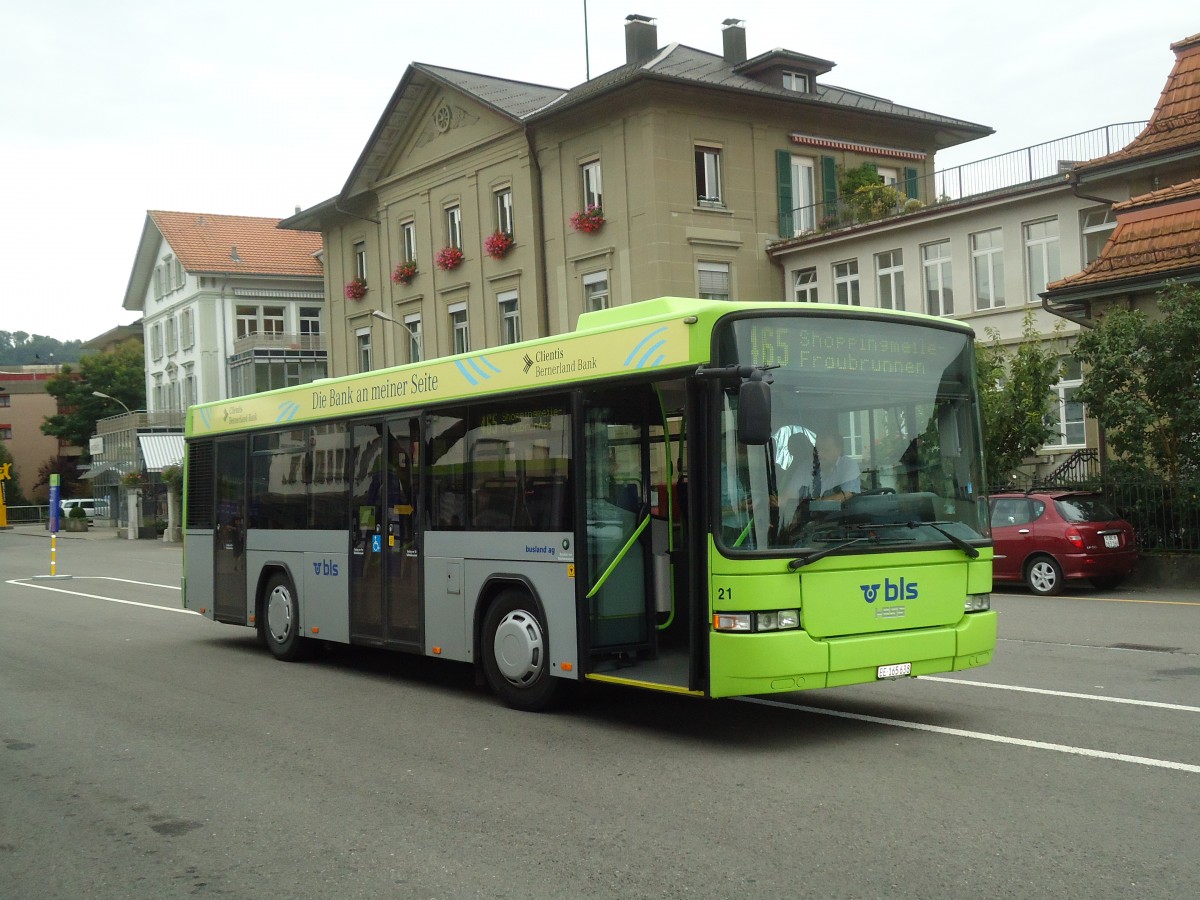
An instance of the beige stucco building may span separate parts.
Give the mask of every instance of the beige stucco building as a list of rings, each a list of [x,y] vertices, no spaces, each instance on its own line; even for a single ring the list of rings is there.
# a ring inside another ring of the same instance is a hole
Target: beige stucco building
[[[582,311],[669,295],[775,300],[785,295],[782,267],[766,253],[769,244],[797,231],[796,211],[834,189],[838,171],[870,161],[902,188],[916,192],[933,170],[936,151],[991,133],[989,128],[826,84],[833,62],[780,49],[747,59],[745,27],[735,19],[724,22],[721,54],[675,44],[660,46],[654,21],[633,15],[626,22],[627,64],[567,90],[416,63],[409,66],[339,195],[283,221],[281,228],[321,231],[325,245],[331,376],[571,330]],[[510,234],[515,244],[504,254],[489,255],[484,244],[496,232]],[[603,224],[590,230],[572,224],[590,205],[602,210]],[[434,261],[446,247],[457,251],[443,268]],[[411,259],[416,275],[396,270]]]

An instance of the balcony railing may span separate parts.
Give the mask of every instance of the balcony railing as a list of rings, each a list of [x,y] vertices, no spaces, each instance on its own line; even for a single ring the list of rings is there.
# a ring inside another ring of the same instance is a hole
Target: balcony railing
[[[127,413],[123,413],[97,420],[95,433],[102,435],[124,432],[163,430],[178,430],[184,427],[184,411],[163,411],[149,412],[140,410]]]
[[[306,352],[324,352],[327,348],[325,334],[271,333],[251,333],[235,340],[233,351],[234,356],[260,349],[301,351]]]
[[[785,237],[813,236],[833,230],[880,220],[936,205],[1008,191],[1015,188],[1065,176],[1075,164],[1104,157],[1126,146],[1146,125],[1145,121],[1115,124],[1057,139],[940,171],[913,180],[892,185],[877,184],[860,189],[851,195],[795,209],[781,221]]]

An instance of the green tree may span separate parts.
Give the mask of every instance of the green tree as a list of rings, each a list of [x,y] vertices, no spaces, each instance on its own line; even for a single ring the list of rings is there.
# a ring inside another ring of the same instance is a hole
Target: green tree
[[[1033,312],[1028,310],[1024,318],[1022,342],[1011,351],[1002,344],[995,328],[986,330],[991,342],[977,346],[977,373],[981,397],[981,415],[987,479],[995,486],[1004,484],[1025,459],[1056,435],[1048,417],[1054,400],[1050,389],[1060,379],[1061,323],[1057,325],[1050,340],[1043,339],[1036,331]]]
[[[131,340],[107,352],[85,356],[80,362],[77,374],[70,365],[63,366],[63,371],[46,383],[46,389],[58,402],[59,413],[46,417],[41,427],[43,432],[66,441],[73,445],[86,448],[98,419],[121,413],[120,405],[108,399],[94,396],[93,391],[100,391],[122,402],[131,410],[145,407],[145,376],[142,344]]]
[[[1140,310],[1114,309],[1104,315],[1095,328],[1082,332],[1075,346],[1075,354],[1085,365],[1083,380],[1076,396],[1106,431],[1108,443],[1118,458],[1131,465],[1151,468],[1172,483],[1196,474],[1200,463],[1200,287],[1172,282],[1158,294],[1157,313],[1152,317]]]

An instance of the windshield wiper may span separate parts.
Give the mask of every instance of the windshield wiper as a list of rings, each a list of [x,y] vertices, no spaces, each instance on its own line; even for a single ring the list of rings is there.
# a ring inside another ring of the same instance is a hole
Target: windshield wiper
[[[912,530],[924,526],[930,527],[945,537],[955,546],[960,549],[971,559],[979,557],[980,553],[978,549],[959,537],[939,526],[951,523],[948,522],[933,522],[911,521],[904,525]]]
[[[863,541],[878,540],[874,534],[857,537],[824,549],[816,551],[804,557],[794,559],[788,564],[788,568],[794,571],[840,550]]]

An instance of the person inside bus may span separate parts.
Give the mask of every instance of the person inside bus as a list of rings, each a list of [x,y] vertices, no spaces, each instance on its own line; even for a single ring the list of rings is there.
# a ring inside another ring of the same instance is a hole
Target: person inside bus
[[[790,464],[780,479],[778,491],[778,505],[779,521],[786,524],[792,522],[798,512],[802,501],[811,498],[814,472],[815,450],[813,443],[804,431],[794,431],[788,439],[788,449],[790,456]]]
[[[838,431],[832,429],[821,432],[817,438],[812,482],[812,496],[818,500],[831,500],[841,502],[853,495],[861,492],[861,470],[857,461],[843,453],[844,439]]]

